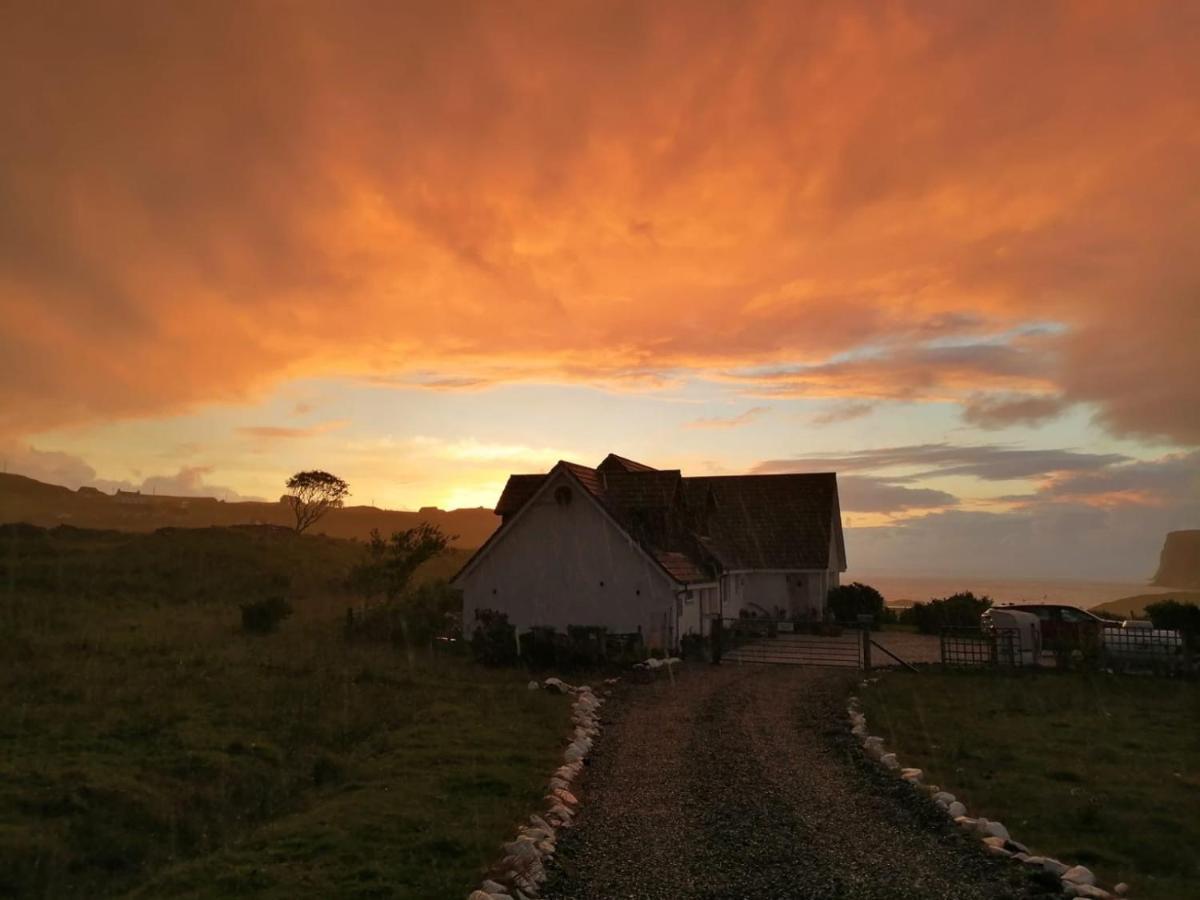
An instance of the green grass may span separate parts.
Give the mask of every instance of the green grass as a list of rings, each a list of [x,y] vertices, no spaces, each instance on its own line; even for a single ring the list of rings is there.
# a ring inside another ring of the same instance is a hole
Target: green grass
[[[566,698],[525,690],[522,672],[481,670],[459,657],[385,644],[345,643],[340,627],[347,600],[337,593],[343,566],[357,557],[350,542],[229,528],[165,535],[0,536],[0,897],[462,897],[470,890],[503,841],[538,802],[561,749],[568,718]],[[295,572],[289,595],[297,613],[268,637],[242,634],[238,606],[264,583]]]
[[[936,783],[964,800],[970,814],[1002,821],[1016,838],[1040,853],[1089,866],[1107,883],[1129,882],[1138,898],[1170,900],[1196,895],[1200,830],[1200,684],[1184,681],[1082,674],[1045,673],[1010,676],[970,673],[892,673],[861,693],[870,733],[882,735],[904,764],[925,769],[927,783]]]

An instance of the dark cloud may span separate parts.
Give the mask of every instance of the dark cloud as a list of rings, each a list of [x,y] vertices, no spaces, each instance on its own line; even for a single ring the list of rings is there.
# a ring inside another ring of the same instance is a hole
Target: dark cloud
[[[828,425],[853,420],[867,416],[875,409],[877,404],[866,401],[848,401],[836,404],[827,410],[812,417],[809,421],[815,425]]]
[[[4,463],[5,471],[26,476],[46,483],[64,486],[74,490],[82,486],[90,486],[109,492],[119,489],[180,496],[208,496],[226,500],[246,500],[259,498],[244,496],[230,488],[208,483],[205,478],[213,472],[212,466],[182,466],[174,475],[160,475],[137,479],[108,479],[99,477],[94,467],[78,455],[57,451],[43,451],[23,443],[7,442],[0,446],[0,458]]]
[[[840,506],[843,512],[861,512],[896,513],[913,510],[938,509],[957,505],[960,501],[953,495],[943,491],[926,488],[914,488],[892,483],[887,480],[865,476],[840,476],[838,480]]]
[[[1169,507],[1139,506],[1116,508],[1058,501],[1008,512],[953,510],[937,512],[881,527],[846,529],[847,555],[854,567],[894,573],[971,575],[1010,578],[1065,578],[1138,582],[1153,575],[1166,532],[1200,524],[1200,504],[1194,500]]]
[[[754,467],[755,472],[766,474],[782,472],[822,471],[855,472],[878,472],[893,469],[914,469],[918,471],[902,475],[889,475],[887,479],[894,483],[938,476],[970,476],[991,481],[1044,478],[1055,473],[1097,470],[1129,461],[1129,457],[1119,454],[1097,454],[1065,449],[1028,450],[995,445],[963,446],[939,443],[857,451],[846,454],[823,454],[797,458],[765,461]]]
[[[1016,424],[1033,425],[1058,417],[1071,405],[1064,397],[1055,395],[985,395],[972,396],[964,405],[963,416],[968,423],[984,429],[1000,429]]]

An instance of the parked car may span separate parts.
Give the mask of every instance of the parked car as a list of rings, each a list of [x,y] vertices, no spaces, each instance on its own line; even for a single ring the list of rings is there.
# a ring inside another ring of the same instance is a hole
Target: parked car
[[[1031,604],[1008,604],[999,609],[1024,611],[1036,615],[1040,621],[1043,646],[1052,649],[1058,646],[1080,647],[1098,644],[1104,628],[1116,624],[1087,611],[1073,606],[1062,604]]]
[[[996,648],[996,662],[1002,665],[1012,665],[1035,666],[1039,664],[1042,646],[1040,620],[1034,615],[1026,611],[1008,607],[993,608],[982,613],[981,624],[984,631],[997,637]]]
[[[1149,620],[1126,620],[1118,627],[1106,628],[1102,634],[1104,655],[1109,665],[1119,669],[1148,669],[1158,671],[1174,671],[1187,666],[1186,644],[1184,636],[1180,631],[1169,629],[1157,629]]]

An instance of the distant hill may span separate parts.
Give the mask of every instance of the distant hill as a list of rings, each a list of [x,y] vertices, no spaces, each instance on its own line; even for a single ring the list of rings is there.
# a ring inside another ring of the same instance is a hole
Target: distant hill
[[[1139,618],[1144,616],[1145,607],[1152,603],[1172,599],[1182,603],[1189,603],[1195,605],[1200,605],[1200,592],[1182,591],[1161,593],[1143,594],[1110,601],[1091,608],[1092,612],[1105,612],[1125,618]]]
[[[254,598],[285,584],[290,598],[335,596],[345,593],[346,575],[366,557],[363,545],[352,540],[296,533],[292,529],[265,525],[162,529],[151,533],[88,529],[64,525],[46,528],[23,524],[0,524],[0,609],[6,596],[52,596],[72,602],[86,600],[115,605],[128,601],[235,603]],[[463,565],[472,551],[455,548],[419,568],[413,577],[416,584],[450,578]]]
[[[0,523],[24,522],[46,528],[65,524],[81,528],[135,532],[151,532],[164,527],[200,528],[209,526],[266,525],[292,526],[291,508],[280,502],[227,502],[208,497],[176,497],[119,491],[115,496],[85,486],[77,491],[14,474],[0,474]],[[379,509],[371,506],[352,506],[333,511],[309,530],[310,534],[323,534],[331,537],[365,539],[373,528],[385,534],[429,522],[458,537],[453,546],[463,548],[479,547],[499,525],[499,518],[486,508],[444,511],[430,506],[415,512]]]
[[[1168,532],[1160,557],[1159,567],[1153,581],[1156,586],[1200,588],[1200,529]]]

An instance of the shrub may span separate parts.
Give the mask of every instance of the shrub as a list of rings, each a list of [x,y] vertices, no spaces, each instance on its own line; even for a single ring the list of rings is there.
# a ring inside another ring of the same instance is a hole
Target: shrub
[[[293,608],[287,600],[280,596],[274,596],[264,599],[240,604],[242,627],[244,633],[265,634],[275,631],[281,622],[292,614]]]
[[[917,602],[900,614],[899,621],[903,624],[915,625],[921,633],[935,634],[946,628],[979,628],[982,614],[994,604],[987,596],[977,597],[970,591],[958,593],[945,598],[931,600],[926,603]]]
[[[1194,604],[1182,603],[1173,599],[1167,599],[1148,604],[1145,609],[1155,628],[1179,630],[1190,639],[1200,636],[1200,607]]]
[[[445,553],[455,536],[444,534],[437,526],[423,522],[416,527],[392,533],[386,540],[375,528],[370,534],[364,559],[352,570],[347,580],[347,586],[368,601],[381,597],[392,603],[404,595],[415,572],[425,563]]]
[[[709,652],[709,639],[703,635],[695,634],[684,634],[680,640],[680,656],[686,660],[704,660],[708,658]]]
[[[858,615],[872,615],[877,624],[895,620],[895,616],[886,606],[883,596],[875,588],[858,582],[833,588],[828,592],[827,603],[829,609],[837,620],[843,622],[855,622]]]
[[[471,647],[474,658],[479,662],[490,665],[502,665],[514,663],[518,658],[515,627],[508,622],[507,614],[488,609],[476,610],[476,623],[471,640]]]
[[[348,638],[391,642],[400,645],[425,645],[436,639],[457,636],[461,631],[461,593],[453,589],[444,581],[438,581],[413,588],[394,598],[356,610],[347,610],[346,633]]]

